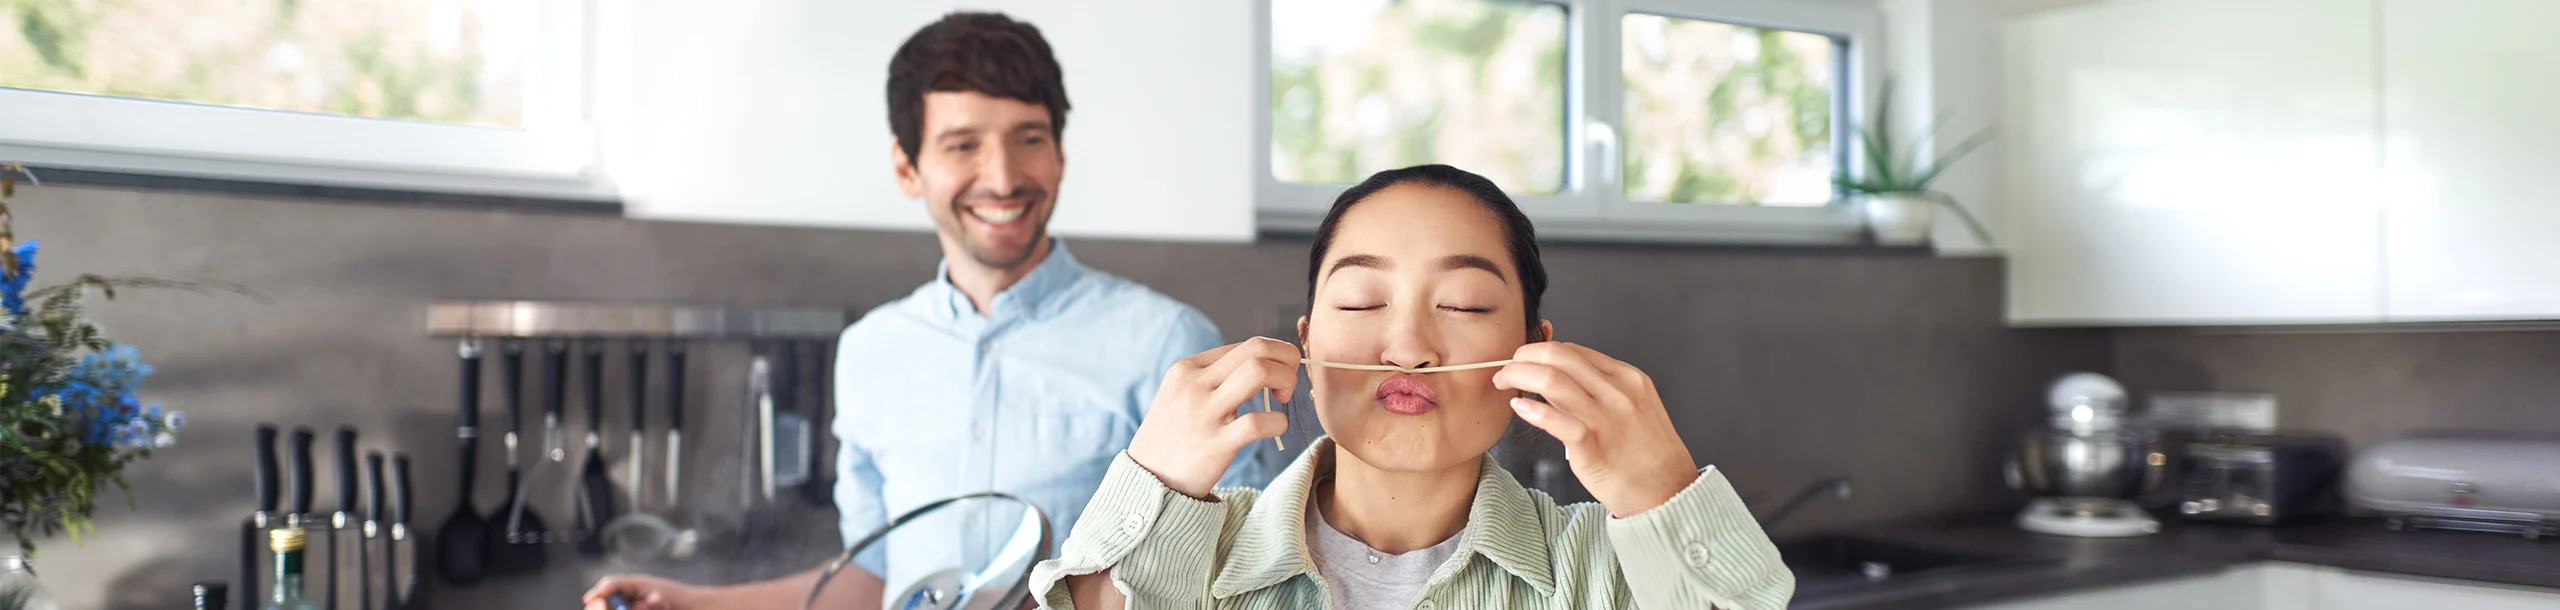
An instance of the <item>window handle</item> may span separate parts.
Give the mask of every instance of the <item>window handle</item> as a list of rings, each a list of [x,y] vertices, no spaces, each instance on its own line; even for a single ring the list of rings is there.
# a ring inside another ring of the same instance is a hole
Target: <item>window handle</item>
[[[1611,188],[1619,186],[1619,175],[1624,164],[1617,131],[1609,122],[1594,119],[1586,124],[1586,136],[1594,165],[1595,188]]]

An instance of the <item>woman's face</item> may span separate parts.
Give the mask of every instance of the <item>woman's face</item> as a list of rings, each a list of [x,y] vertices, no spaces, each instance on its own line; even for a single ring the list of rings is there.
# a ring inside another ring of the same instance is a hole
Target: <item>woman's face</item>
[[[1424,368],[1508,359],[1528,338],[1524,297],[1497,217],[1465,192],[1438,186],[1407,184],[1384,189],[1346,211],[1319,268],[1311,311],[1300,323],[1303,346],[1311,358],[1328,362]],[[1507,394],[1492,387],[1493,369],[1417,374],[1310,367],[1311,393],[1322,428],[1344,449],[1368,465],[1389,471],[1426,472],[1470,464],[1499,441],[1512,416]]]

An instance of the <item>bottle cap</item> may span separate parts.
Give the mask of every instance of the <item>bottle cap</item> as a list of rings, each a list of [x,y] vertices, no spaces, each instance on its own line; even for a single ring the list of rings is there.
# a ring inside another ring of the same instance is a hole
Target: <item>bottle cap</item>
[[[306,533],[298,528],[284,528],[270,531],[270,538],[271,550],[278,552],[299,551],[304,549],[306,542]]]

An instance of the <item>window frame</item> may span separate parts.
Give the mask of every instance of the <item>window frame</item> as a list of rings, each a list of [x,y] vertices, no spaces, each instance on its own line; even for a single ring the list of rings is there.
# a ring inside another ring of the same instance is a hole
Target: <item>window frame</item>
[[[1877,9],[1851,3],[1771,0],[1513,0],[1565,6],[1570,34],[1567,41],[1565,185],[1553,195],[1514,195],[1514,199],[1538,223],[1542,236],[1572,240],[1797,245],[1850,245],[1864,243],[1863,220],[1841,195],[1827,206],[1771,206],[1667,203],[1630,200],[1624,192],[1622,134],[1624,122],[1621,64],[1623,17],[1635,13],[1815,33],[1847,40],[1848,52],[1842,55],[1844,95],[1836,95],[1834,145],[1843,148],[1841,163],[1854,168],[1863,158],[1848,137],[1857,109],[1869,105],[1883,65],[1882,14]],[[1264,232],[1301,233],[1314,229],[1344,186],[1282,182],[1272,172],[1270,88],[1272,3],[1286,0],[1257,0],[1255,36],[1255,127],[1256,222]]]
[[[8,121],[0,121],[0,159],[37,166],[152,175],[582,200],[611,199],[612,190],[600,171],[597,131],[592,114],[595,12],[581,0],[537,0],[540,4],[528,68],[523,127],[503,128],[353,117],[16,88],[0,88],[0,108],[8,108]]]

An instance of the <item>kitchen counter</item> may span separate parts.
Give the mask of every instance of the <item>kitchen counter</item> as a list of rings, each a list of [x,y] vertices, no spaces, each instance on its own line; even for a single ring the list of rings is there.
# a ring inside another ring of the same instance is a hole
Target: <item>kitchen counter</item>
[[[2560,589],[2560,541],[2528,541],[2518,536],[2469,532],[2387,531],[2379,519],[2343,519],[2280,528],[2188,523],[2165,518],[2161,534],[2123,539],[2071,538],[2030,533],[2015,528],[2012,514],[1985,514],[1854,529],[1844,532],[1886,541],[1964,551],[2036,557],[2047,561],[1999,567],[1961,568],[1942,574],[1921,574],[1876,584],[1828,590],[1800,589],[1791,607],[1800,610],[1939,608],[2000,601],[2211,573],[2236,565],[2271,560],[2380,572]]]

